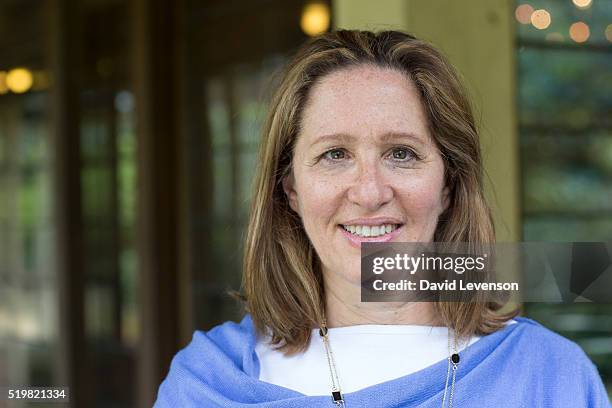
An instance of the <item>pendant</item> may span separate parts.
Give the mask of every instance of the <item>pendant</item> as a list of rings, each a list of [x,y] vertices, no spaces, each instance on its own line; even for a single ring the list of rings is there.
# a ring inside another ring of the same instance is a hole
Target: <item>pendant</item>
[[[344,406],[344,401],[343,399],[340,391],[332,391],[332,401],[338,406]]]

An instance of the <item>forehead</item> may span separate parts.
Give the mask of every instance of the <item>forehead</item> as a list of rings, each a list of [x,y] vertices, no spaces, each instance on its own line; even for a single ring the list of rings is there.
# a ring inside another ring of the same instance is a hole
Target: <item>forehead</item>
[[[315,138],[319,135],[342,133],[361,137],[389,133],[411,133],[428,139],[427,119],[417,89],[411,80],[403,73],[395,69],[363,65],[339,70],[324,76],[311,88],[303,114],[301,126],[301,134],[306,139]]]

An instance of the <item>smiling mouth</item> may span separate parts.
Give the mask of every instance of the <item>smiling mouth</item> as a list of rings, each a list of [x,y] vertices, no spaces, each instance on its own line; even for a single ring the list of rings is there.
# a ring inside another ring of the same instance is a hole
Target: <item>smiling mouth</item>
[[[339,224],[344,230],[357,237],[366,238],[373,238],[383,236],[390,233],[394,231],[404,224],[384,224],[372,226],[373,225],[347,225]]]

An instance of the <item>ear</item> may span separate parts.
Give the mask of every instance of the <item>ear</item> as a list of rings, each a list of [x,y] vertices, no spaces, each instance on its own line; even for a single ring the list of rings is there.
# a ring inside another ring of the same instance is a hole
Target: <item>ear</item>
[[[295,189],[295,179],[292,170],[288,175],[283,178],[282,183],[283,189],[288,200],[291,208],[294,211],[300,215],[298,202],[297,197],[297,193]]]

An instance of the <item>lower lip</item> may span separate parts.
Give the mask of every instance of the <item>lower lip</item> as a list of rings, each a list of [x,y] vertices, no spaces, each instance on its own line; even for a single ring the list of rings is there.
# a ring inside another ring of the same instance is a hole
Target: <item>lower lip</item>
[[[361,237],[353,234],[345,230],[342,226],[338,226],[341,232],[348,240],[350,245],[356,248],[361,248],[361,242],[387,242],[392,240],[399,235],[403,226],[403,225],[394,230],[381,236],[373,237]]]

